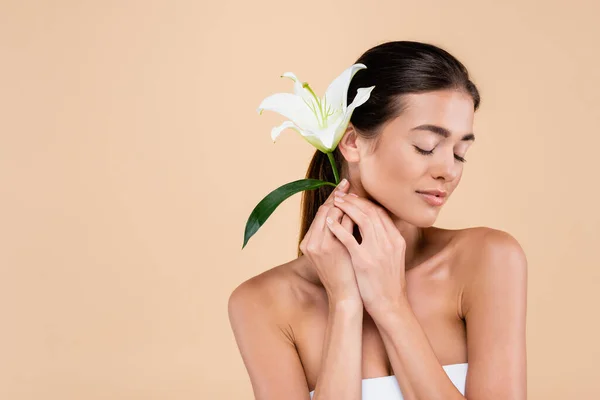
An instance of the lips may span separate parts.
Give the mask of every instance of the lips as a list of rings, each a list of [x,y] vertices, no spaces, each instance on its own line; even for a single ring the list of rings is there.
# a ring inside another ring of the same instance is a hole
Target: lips
[[[442,192],[432,191],[417,191],[417,192],[422,199],[427,203],[432,206],[436,206],[438,207],[442,205],[446,201],[445,196],[446,198],[446,193]]]
[[[441,198],[443,198],[447,196],[447,194],[445,191],[437,190],[427,190],[425,191],[417,191],[417,193],[430,195],[435,196]]]

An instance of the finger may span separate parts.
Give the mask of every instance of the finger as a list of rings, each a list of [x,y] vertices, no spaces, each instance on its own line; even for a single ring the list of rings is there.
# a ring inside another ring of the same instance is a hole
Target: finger
[[[339,222],[340,222],[344,215],[345,215],[342,210],[337,207],[334,206],[330,208],[327,214],[327,216]]]
[[[348,231],[351,233],[353,233],[354,222],[352,220],[347,214],[343,214],[343,216],[341,222],[342,227],[343,227]]]
[[[381,216],[378,211],[381,207],[375,204],[370,200],[366,198],[357,195],[353,193],[348,193],[348,196],[343,196],[343,200],[350,203],[372,219],[372,220],[377,221]]]
[[[394,237],[400,234],[387,214],[386,210],[382,207],[365,198],[350,193],[348,196],[343,196],[344,200],[352,205],[356,206],[359,210],[366,214],[372,223],[374,236],[374,239],[380,241],[385,241],[390,242],[393,237]],[[395,227],[392,231],[391,226]],[[387,220],[383,219],[387,216]]]
[[[325,224],[323,225],[327,225],[327,220],[330,219],[339,223],[345,214],[337,207],[334,206],[328,209],[330,210],[327,212]],[[323,243],[328,243],[328,241],[335,240],[337,241],[337,238],[335,236],[327,226],[323,226],[322,239]]]
[[[311,232],[311,236],[308,240],[315,240],[320,244],[323,240],[323,234],[326,233],[327,229],[325,226],[325,219],[331,207],[334,207],[334,202],[333,200],[335,191],[340,190],[343,192],[347,191],[350,185],[347,179],[343,179],[329,196],[327,200],[320,206],[314,219],[311,227],[313,232]]]
[[[332,205],[333,205],[334,194],[336,191],[340,191],[346,193],[348,192],[350,186],[348,181],[344,177],[340,182],[332,191],[328,197],[323,204]]]
[[[363,241],[366,237],[370,237],[376,240],[377,238],[374,228],[372,218],[363,211],[353,200],[357,198],[350,195],[347,195],[342,197],[336,196],[335,201],[335,206],[339,208],[353,220],[356,225],[358,225]]]
[[[326,224],[330,232],[345,246],[352,257],[357,256],[360,250],[359,245],[353,235],[337,221],[329,217],[326,220]]]
[[[395,232],[399,234],[399,233],[389,214],[389,211],[379,204],[376,204],[372,201],[364,197],[362,197],[352,194],[352,197],[349,198],[349,201],[354,201],[357,206],[363,210],[366,214],[371,216],[375,219],[379,218],[378,220],[386,233],[393,236]]]
[[[343,211],[336,207],[332,203],[332,206],[327,209],[327,212],[325,216],[325,221],[326,223],[326,218],[328,217],[336,221],[340,222],[344,214]],[[326,237],[328,234],[332,237],[327,239],[329,239],[334,238],[325,225],[326,224],[324,222],[322,228],[322,232]],[[323,240],[325,240],[325,237],[323,237]]]
[[[323,230],[324,223],[321,221],[325,218],[322,216],[328,212],[329,208],[333,206],[333,194],[334,190],[322,205],[318,207],[317,211],[310,226],[305,235],[305,240],[308,245],[309,240],[310,241],[313,234],[316,230]]]
[[[393,238],[397,238],[398,235],[402,236],[401,235],[398,229],[391,218],[388,211],[384,208],[380,207],[378,210],[382,223],[385,228],[388,235]]]
[[[302,242],[306,243],[306,246],[311,241],[313,234],[316,230],[320,231],[322,233],[325,229],[322,215],[327,213],[329,207],[333,207],[334,203],[333,197],[336,190],[338,191],[347,192],[350,186],[348,180],[344,178],[340,182],[331,192],[327,199],[323,202],[323,207],[319,207],[312,222],[304,236]],[[318,237],[317,240],[321,240],[321,237]]]
[[[334,207],[334,199],[336,191],[339,192],[347,193],[349,189],[350,185],[347,179],[343,178],[340,182],[337,187],[335,187],[328,197],[324,202],[323,205],[329,208],[330,207]],[[325,229],[324,224],[324,218],[322,223],[319,221],[317,221],[317,224],[323,228],[321,229]],[[325,212],[329,210],[324,210]],[[315,219],[316,221],[316,216]]]

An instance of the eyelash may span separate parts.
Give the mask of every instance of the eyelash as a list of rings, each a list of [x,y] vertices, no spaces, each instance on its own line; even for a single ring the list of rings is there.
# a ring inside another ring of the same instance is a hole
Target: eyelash
[[[431,155],[433,152],[433,150],[429,151],[424,150],[418,147],[413,145],[413,146],[420,154],[427,155]],[[459,160],[458,161],[463,163],[467,161],[467,160],[455,154],[455,159]]]

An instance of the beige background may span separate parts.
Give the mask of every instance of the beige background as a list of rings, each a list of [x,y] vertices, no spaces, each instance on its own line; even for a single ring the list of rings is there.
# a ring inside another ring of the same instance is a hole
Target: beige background
[[[454,228],[484,225],[508,231],[520,241],[529,259],[528,346],[528,382],[530,399],[600,399],[599,241],[600,61],[598,18],[600,7],[595,1],[337,1],[305,0],[301,2],[253,1],[0,1],[0,399],[252,399],[251,388],[227,319],[227,296],[241,281],[294,257],[298,230],[300,195],[288,199],[241,252],[244,225],[251,210],[266,193],[284,183],[303,177],[313,148],[291,130],[273,145],[268,132],[284,119],[275,113],[255,114],[259,102],[270,93],[291,90],[290,82],[278,76],[292,70],[322,94],[329,82],[368,48],[387,40],[420,40],[443,46],[466,64],[482,93],[482,105],[475,118],[476,143],[470,152],[461,184],[441,214],[436,226]]]

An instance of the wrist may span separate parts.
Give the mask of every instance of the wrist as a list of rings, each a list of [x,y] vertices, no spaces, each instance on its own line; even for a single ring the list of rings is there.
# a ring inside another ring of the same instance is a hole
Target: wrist
[[[358,302],[363,303],[363,301],[357,286],[353,287],[350,285],[340,285],[334,289],[332,288],[325,287],[328,298],[330,303],[351,303]]]
[[[362,300],[359,296],[349,295],[344,296],[334,296],[330,297],[329,305],[330,311],[343,312],[349,312],[353,313],[357,311],[362,311],[364,308]]]
[[[365,304],[366,311],[375,319],[380,317],[382,318],[386,318],[386,316],[401,314],[413,311],[406,297],[402,297],[392,300],[388,299],[388,300],[379,301],[369,305],[368,308]]]

